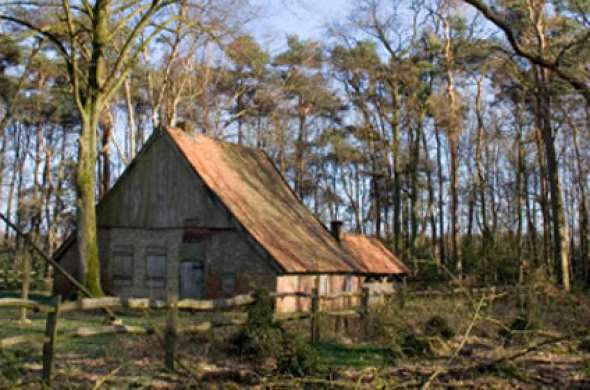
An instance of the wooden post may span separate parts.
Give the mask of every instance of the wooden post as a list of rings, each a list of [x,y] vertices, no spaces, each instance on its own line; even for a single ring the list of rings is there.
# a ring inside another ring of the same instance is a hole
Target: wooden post
[[[53,306],[54,310],[49,312],[47,317],[46,324],[45,337],[46,339],[43,345],[43,363],[42,380],[47,386],[51,386],[51,377],[53,365],[54,349],[57,333],[57,326],[61,299],[61,295],[57,295],[52,298],[51,306]]]
[[[368,331],[368,320],[369,306],[369,302],[370,292],[368,287],[363,287],[362,290],[361,303],[360,312],[361,322],[363,329],[364,335],[367,336]]]
[[[312,288],[311,307],[311,343],[314,345],[318,343],[320,339],[320,328],[319,323],[320,317],[319,319],[320,313],[320,305],[318,288]]]
[[[170,294],[167,298],[167,303],[168,307],[167,318],[164,341],[165,345],[165,367],[171,370],[174,370],[175,366],[176,344],[177,334],[177,318],[178,310],[177,306],[178,298],[176,294]]]
[[[496,298],[496,288],[494,285],[491,290],[491,295],[489,303],[489,309],[488,307],[489,313],[493,313],[495,300]]]

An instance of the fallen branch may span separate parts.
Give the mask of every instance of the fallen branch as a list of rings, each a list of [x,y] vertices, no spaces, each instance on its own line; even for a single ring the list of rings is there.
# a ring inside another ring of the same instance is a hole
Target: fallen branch
[[[93,390],[97,390],[105,383],[110,380],[124,367],[130,364],[128,363],[130,362],[125,362],[117,367],[106,375],[98,379],[92,389]]]
[[[519,351],[509,355],[503,356],[487,363],[480,363],[469,368],[466,370],[475,370],[480,372],[489,371],[504,363],[515,360],[534,352],[538,351],[547,346],[566,341],[571,341],[587,335],[586,331],[578,332],[573,335],[553,337],[532,345]]]
[[[467,340],[479,318],[479,314],[486,298],[484,294],[480,300],[476,308],[476,310],[468,327],[462,337],[462,339],[459,345],[448,359],[446,365],[449,366],[452,362],[458,355],[464,347]],[[445,371],[445,368],[441,366],[431,375],[421,388],[423,390],[427,390],[435,379],[442,373]]]

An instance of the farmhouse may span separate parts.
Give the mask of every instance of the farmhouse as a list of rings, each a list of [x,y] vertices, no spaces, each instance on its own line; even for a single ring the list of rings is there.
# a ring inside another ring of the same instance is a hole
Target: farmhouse
[[[278,292],[311,291],[318,277],[320,293],[353,292],[359,290],[367,277],[391,285],[392,277],[405,275],[408,268],[376,239],[363,236],[342,233],[342,222],[332,222],[330,231],[304,206],[263,151],[220,141],[198,134],[191,134],[179,129],[168,129],[155,132],[135,159],[97,206],[98,236],[103,288],[109,295],[164,298],[167,292],[176,292],[183,298],[223,298],[250,291],[254,285]],[[55,259],[77,278],[84,274],[73,236],[56,252]],[[54,292],[67,296],[73,292],[72,286],[61,275],[55,275]],[[308,304],[296,298],[287,298],[277,304],[280,311],[299,309]]]

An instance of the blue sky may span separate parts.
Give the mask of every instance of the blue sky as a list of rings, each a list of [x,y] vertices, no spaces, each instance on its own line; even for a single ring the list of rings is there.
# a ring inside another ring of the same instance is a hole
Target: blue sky
[[[345,0],[254,0],[253,4],[261,10],[261,17],[250,24],[249,28],[263,45],[274,50],[280,50],[286,47],[286,35],[291,34],[296,34],[305,39],[319,39],[325,34],[326,26],[329,22],[338,21],[343,21],[346,17],[354,2]]]

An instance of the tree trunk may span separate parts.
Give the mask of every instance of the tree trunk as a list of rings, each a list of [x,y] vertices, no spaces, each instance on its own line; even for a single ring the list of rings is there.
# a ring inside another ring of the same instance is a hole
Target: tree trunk
[[[445,245],[445,231],[444,222],[445,218],[444,207],[444,180],[442,164],[442,146],[440,136],[440,129],[435,124],[435,126],[437,165],[438,181],[438,212],[439,234],[439,254],[442,264],[447,265],[447,261]]]
[[[411,259],[414,259],[416,255],[416,248],[415,248],[418,231],[418,166],[420,159],[420,145],[422,137],[422,129],[423,121],[422,116],[420,116],[415,130],[414,139],[412,143],[412,153],[410,161],[410,206],[411,210],[410,221],[411,229],[409,247],[409,252]]]
[[[555,136],[551,121],[550,75],[548,70],[530,62],[535,70],[537,113],[541,122],[540,129],[545,148],[545,154],[547,165],[547,175],[549,183],[553,237],[553,264],[560,283],[565,291],[570,291],[570,267],[568,234],[560,185],[558,161],[554,143]],[[546,53],[545,18],[544,3],[529,5],[529,18],[534,24],[538,46],[538,51],[542,57]]]
[[[94,110],[89,117],[84,119],[79,141],[79,159],[76,172],[76,182],[78,194],[77,201],[77,228],[78,251],[80,258],[81,272],[78,276],[82,278],[81,282],[85,283],[93,295],[98,296],[103,295],[100,278],[100,262],[98,254],[95,200],[96,182],[95,172],[96,162],[96,130],[98,126],[98,114]]]
[[[21,158],[20,156],[22,152],[21,137],[21,130],[20,126],[15,126],[14,139],[14,145],[15,149],[11,175],[7,197],[6,204],[6,209],[5,214],[7,218],[11,218],[13,201],[14,195],[14,189],[15,187],[19,162]],[[6,241],[9,239],[10,229],[7,227],[4,232],[4,240]]]
[[[21,264],[21,299],[28,300],[29,296],[30,285],[31,277],[31,254],[26,250],[25,245],[22,239],[18,237],[17,242],[17,252],[20,258]],[[30,323],[27,317],[27,310],[24,306],[20,310],[19,322],[24,323]]]
[[[110,187],[111,177],[111,165],[110,142],[113,132],[113,118],[112,113],[109,107],[107,107],[101,116],[101,122],[100,126],[102,130],[101,147],[102,166],[99,193],[99,198],[102,198],[106,193]]]
[[[432,175],[433,169],[431,165],[431,161],[428,153],[428,149],[426,137],[426,132],[422,133],[423,150],[424,148],[425,159],[428,165],[426,172],[427,183],[428,191],[428,212],[427,212],[430,223],[431,231],[431,242],[432,252],[437,266],[441,266],[441,260],[440,253],[437,253],[437,247],[438,243],[437,234],[437,225],[436,218],[434,214],[434,201],[435,203],[434,186]]]
[[[482,233],[482,242],[480,255],[483,263],[484,281],[487,282],[488,270],[488,258],[491,249],[490,230],[488,219],[487,210],[486,195],[485,195],[487,184],[485,175],[483,171],[481,162],[482,156],[482,151],[484,124],[483,114],[481,104],[481,79],[477,79],[476,109],[477,125],[475,158],[478,186],[478,194],[480,206]]]
[[[302,201],[304,197],[305,155],[305,151],[307,138],[306,129],[306,114],[307,110],[304,106],[304,102],[302,98],[299,98],[298,118],[299,122],[298,133],[295,154],[295,181],[294,185],[296,193]]]
[[[128,132],[127,137],[127,161],[130,162],[135,157],[136,149],[135,143],[136,139],[136,133],[135,112],[133,108],[130,84],[129,77],[127,77],[124,83],[125,98],[127,113]]]
[[[543,218],[543,263],[547,270],[552,276],[553,272],[553,268],[550,265],[549,254],[550,250],[551,234],[550,226],[551,222],[550,211],[548,203],[547,180],[547,174],[545,154],[541,137],[540,122],[540,117],[536,113],[537,128],[535,131],[535,140],[537,151],[537,162],[539,169],[539,185],[540,197],[539,201]],[[538,107],[536,111],[538,113]]]
[[[538,105],[541,122],[541,133],[545,149],[550,196],[553,237],[553,261],[556,273],[560,283],[565,291],[570,291],[570,268],[568,234],[567,227],[565,220],[565,213],[559,178],[558,163],[554,142],[554,133],[551,121],[551,101],[547,84],[548,83],[546,71],[539,70],[537,98]]]
[[[399,93],[396,88],[393,88],[392,93],[392,106],[393,114],[391,122],[392,130],[393,172],[393,224],[394,246],[396,253],[400,253],[401,245],[400,246],[401,232],[401,210],[402,206],[401,191],[400,153],[400,126],[398,109],[399,111]]]
[[[517,226],[516,242],[517,248],[517,261],[519,268],[519,282],[521,285],[524,281],[524,277],[525,265],[523,259],[522,247],[523,245],[522,237],[523,231],[523,209],[524,197],[526,194],[523,190],[524,186],[523,183],[525,180],[525,155],[521,123],[519,113],[517,113],[517,127],[516,132],[517,154],[516,193]]]
[[[590,284],[590,271],[589,273],[590,261],[589,247],[590,241],[590,221],[588,213],[588,202],[586,182],[587,180],[587,171],[584,164],[581,153],[578,140],[578,129],[573,121],[569,120],[568,121],[572,130],[573,142],[577,171],[577,181],[579,196],[579,234],[581,267],[585,283]],[[566,114],[568,118],[570,117]]]
[[[463,274],[463,263],[459,251],[459,203],[458,194],[459,190],[458,183],[458,142],[452,141],[449,146],[450,147],[451,161],[451,186],[450,184],[451,192],[451,251],[457,273],[459,278],[462,278]]]

